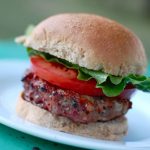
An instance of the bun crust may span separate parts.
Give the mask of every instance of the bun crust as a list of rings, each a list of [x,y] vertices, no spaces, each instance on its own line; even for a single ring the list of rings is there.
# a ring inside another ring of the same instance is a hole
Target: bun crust
[[[123,76],[127,75],[131,73],[136,74],[140,74],[144,73],[146,65],[146,58],[144,49],[142,44],[138,37],[126,28],[116,22],[106,18],[99,16],[87,14],[61,14],[54,16],[50,17],[38,24],[30,35],[21,39],[17,39],[18,42],[22,42],[26,47],[30,47],[36,50],[43,51],[78,65],[89,69],[98,70],[102,69],[105,72],[114,75],[119,75]]]
[[[49,112],[34,105],[22,99],[22,98],[21,94],[17,103],[16,110],[18,115],[24,119],[44,127],[55,129],[60,131],[67,132],[83,136],[90,137],[107,140],[120,140],[127,132],[127,121],[125,117],[122,117],[118,119],[112,121],[106,122],[100,122],[85,124],[77,124],[73,122],[65,117],[62,117],[54,116]]]

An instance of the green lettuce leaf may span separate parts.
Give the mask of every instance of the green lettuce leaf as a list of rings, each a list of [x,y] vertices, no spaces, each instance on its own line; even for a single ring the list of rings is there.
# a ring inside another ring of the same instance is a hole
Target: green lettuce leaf
[[[87,81],[91,79],[92,77],[89,75],[83,72],[81,68],[80,70],[79,68],[78,73],[77,79]]]
[[[136,88],[143,91],[148,92],[150,92],[150,77],[148,77],[141,75],[129,75],[127,78],[128,82],[133,83],[131,84],[135,85]]]
[[[111,83],[115,84],[116,85],[120,84],[122,81],[123,77],[119,76],[117,76],[109,75],[109,76]]]
[[[96,87],[101,88],[102,88],[103,93],[107,96],[110,97],[114,97],[120,95],[120,94],[124,89],[126,85],[125,79],[124,81],[123,79],[121,83],[120,81],[120,83],[116,85],[114,84],[109,80],[108,80],[102,84],[97,84]]]
[[[31,34],[31,33],[35,27],[35,26],[31,24],[32,25],[29,25],[25,31],[25,35],[27,36]]]
[[[101,71],[99,71],[88,69],[81,67],[80,67],[82,71],[86,74],[90,76],[96,80],[98,84],[100,84],[106,81],[109,75]]]
[[[56,62],[62,64],[68,68],[70,68],[74,69],[78,71],[78,74],[77,79],[87,81],[93,78],[94,79],[97,81],[96,88],[101,88],[104,94],[109,97],[112,97],[120,95],[122,91],[123,91],[127,84],[133,84],[136,88],[141,90],[144,91],[150,92],[150,78],[142,75],[135,75],[131,74],[127,76],[124,77],[111,75],[103,72],[104,71],[98,70],[93,70],[82,67],[76,64],[73,64],[63,59],[59,58],[56,57],[47,53],[34,50],[30,48],[27,48],[27,53],[28,51],[29,56],[37,55],[42,57],[46,60],[50,62]]]

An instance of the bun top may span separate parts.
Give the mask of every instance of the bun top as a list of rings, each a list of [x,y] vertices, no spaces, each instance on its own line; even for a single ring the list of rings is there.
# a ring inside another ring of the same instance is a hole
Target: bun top
[[[119,75],[124,76],[132,73],[135,74],[141,74],[145,71],[146,65],[146,58],[144,49],[142,44],[138,37],[126,28],[116,22],[106,18],[99,16],[88,14],[60,14],[48,18],[37,25],[29,36],[25,36],[16,40],[21,43],[22,42],[26,47],[30,47],[36,50],[45,52],[58,57],[66,60],[70,62],[89,69],[98,70],[102,70],[107,73],[114,75]]]

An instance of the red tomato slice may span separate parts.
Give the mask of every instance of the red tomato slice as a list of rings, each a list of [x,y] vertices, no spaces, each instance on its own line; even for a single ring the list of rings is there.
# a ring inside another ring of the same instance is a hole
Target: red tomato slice
[[[82,81],[77,79],[77,71],[75,70],[66,68],[65,66],[54,62],[48,62],[46,61],[42,58],[38,56],[35,56],[31,57],[32,68],[35,73],[41,78],[49,82],[62,88],[71,90],[84,95],[98,96],[103,95],[102,90],[98,88],[95,88],[96,82],[94,79],[87,81]]]
[[[30,60],[31,60],[32,66],[33,71],[42,79],[43,79],[59,87],[64,89],[68,89],[76,92],[83,95],[96,96],[100,96],[104,95],[101,89],[99,88],[95,88],[96,86],[96,81],[93,79],[92,79],[88,81],[82,81],[77,79],[77,71],[73,69],[69,69],[65,67],[65,66],[55,62],[48,62],[42,58],[38,56],[32,56]],[[126,93],[126,90],[124,90],[121,97],[125,95],[124,93]],[[131,88],[127,88],[128,92],[130,89]],[[129,91],[128,93],[130,93]]]

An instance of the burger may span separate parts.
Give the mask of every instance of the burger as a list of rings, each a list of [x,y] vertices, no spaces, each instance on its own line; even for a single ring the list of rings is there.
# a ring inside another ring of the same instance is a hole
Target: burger
[[[91,14],[67,13],[69,14],[61,14],[50,17],[38,24],[38,25],[28,29],[28,33],[15,39],[16,43],[21,43],[26,49],[31,62],[31,67],[26,71],[24,76],[22,79],[24,89],[20,94],[16,108],[17,114],[24,119],[41,126],[58,130],[64,132],[90,137],[108,140],[120,140],[127,132],[128,127],[125,115],[132,106],[131,97],[135,90],[137,89],[150,92],[150,78],[144,76],[143,74],[146,68],[146,55],[142,44],[138,37],[127,28],[120,24],[107,18]]]

